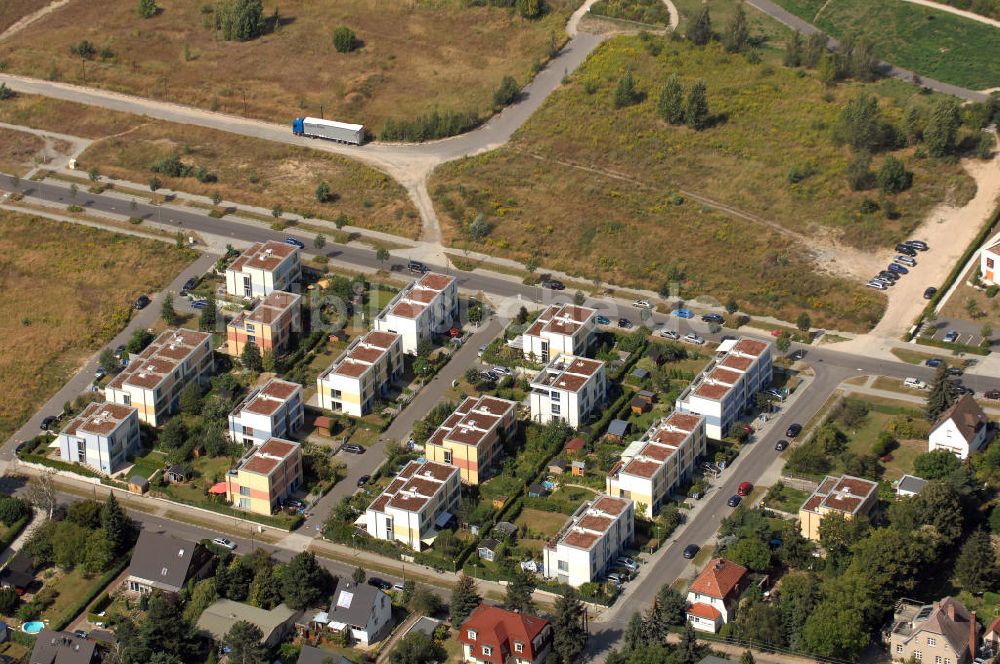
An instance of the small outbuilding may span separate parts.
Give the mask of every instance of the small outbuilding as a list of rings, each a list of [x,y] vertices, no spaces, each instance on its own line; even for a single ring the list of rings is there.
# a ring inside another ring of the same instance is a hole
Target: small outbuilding
[[[128,490],[133,493],[142,495],[147,492],[149,488],[149,483],[147,478],[139,474],[135,474],[130,477],[128,481]]]
[[[615,419],[609,425],[607,433],[607,439],[615,441],[621,441],[628,432],[629,428],[629,424],[627,420]]]
[[[482,560],[493,562],[495,560],[496,554],[499,547],[499,543],[496,539],[488,538],[480,541],[477,551],[478,557]]]

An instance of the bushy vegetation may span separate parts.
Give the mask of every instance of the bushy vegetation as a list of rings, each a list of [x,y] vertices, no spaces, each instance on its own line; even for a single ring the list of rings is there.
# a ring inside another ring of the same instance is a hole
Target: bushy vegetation
[[[668,26],[670,22],[670,14],[662,0],[599,0],[590,7],[590,13],[597,16],[606,16],[610,18],[621,19],[654,25]]]
[[[379,140],[392,141],[398,141],[419,142],[447,137],[463,133],[478,126],[481,121],[479,114],[473,111],[462,111],[447,110],[442,112],[436,110],[411,120],[386,118],[379,136]]]
[[[215,28],[221,31],[223,38],[228,41],[248,41],[259,37],[264,34],[267,25],[264,17],[262,0],[223,0],[216,5],[215,12]]]
[[[170,177],[180,178],[189,177],[193,177],[202,183],[212,183],[217,181],[217,176],[209,171],[205,166],[196,167],[185,163],[181,160],[180,155],[176,153],[171,154],[151,164],[149,168],[152,172]]]

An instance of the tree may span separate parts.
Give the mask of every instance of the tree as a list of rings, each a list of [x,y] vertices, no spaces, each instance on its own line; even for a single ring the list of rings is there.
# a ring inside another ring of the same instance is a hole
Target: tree
[[[120,555],[129,548],[134,530],[134,525],[113,494],[110,494],[101,509],[100,522],[104,536],[111,545],[114,555]]]
[[[913,463],[915,475],[927,480],[934,480],[946,478],[961,467],[961,462],[954,454],[947,450],[939,449],[930,452],[922,453],[916,456]]]
[[[483,213],[478,213],[469,225],[469,235],[472,240],[478,242],[482,240],[488,235],[490,228],[488,223],[485,219]]]
[[[751,650],[747,650],[742,653],[738,664],[755,664],[755,660]]]
[[[334,221],[336,227],[339,231],[341,229],[349,223],[349,219],[346,214],[342,213],[337,215]]]
[[[55,470],[45,469],[40,474],[32,477],[28,482],[27,488],[25,492],[25,498],[34,506],[47,513],[48,517],[51,521],[57,501],[56,490],[54,482]]]
[[[857,151],[876,151],[885,145],[887,133],[886,125],[882,118],[877,98],[870,92],[862,90],[844,106],[834,130],[834,139],[841,144],[846,144]]]
[[[848,519],[838,513],[832,513],[825,516],[820,523],[819,531],[820,542],[827,552],[828,565],[834,570],[843,569],[850,561],[850,547],[861,538],[867,530],[868,524],[864,518]]]
[[[809,68],[816,68],[820,63],[827,50],[828,37],[823,32],[817,32],[810,34],[806,41],[805,47],[803,50],[803,65]]]
[[[738,541],[727,550],[727,556],[733,561],[755,572],[762,572],[770,568],[771,556],[770,549],[766,543],[754,538],[746,538]]]
[[[0,614],[8,616],[14,615],[19,603],[19,597],[16,591],[12,588],[2,588],[0,591]]]
[[[530,613],[534,608],[532,596],[536,586],[534,578],[530,573],[521,570],[516,572],[511,582],[507,585],[504,603],[506,609],[523,613]]]
[[[84,553],[83,554],[83,567],[88,574],[96,574],[108,568],[114,559],[112,548],[110,543],[101,531],[93,531],[87,539]]]
[[[355,568],[352,574],[352,579],[354,583],[359,585],[365,582],[367,576],[366,571],[361,567],[359,566]]]
[[[678,649],[683,664],[696,664],[702,659],[705,649],[698,644],[693,628],[687,623],[684,630]]]
[[[313,243],[314,247],[318,250],[322,250],[326,244],[326,239],[323,234],[319,234],[315,236]]]
[[[194,586],[190,598],[185,606],[183,614],[184,619],[191,623],[196,623],[203,611],[214,602],[218,599],[216,580],[213,576],[197,582]]]
[[[958,103],[951,98],[943,97],[934,102],[924,132],[924,140],[930,155],[936,157],[943,157],[953,153],[956,148],[956,140],[961,120]]]
[[[685,122],[688,127],[697,130],[701,130],[707,127],[710,119],[709,110],[706,93],[706,85],[703,80],[699,80],[692,87],[688,96],[685,113]]]
[[[657,111],[660,117],[665,121],[671,124],[681,124],[684,120],[684,108],[683,89],[678,76],[676,73],[672,73],[667,79],[661,92],[657,107]]]
[[[988,590],[995,589],[1000,581],[1000,568],[998,568],[997,557],[992,545],[990,535],[984,528],[980,527],[972,533],[963,545],[955,564],[955,575],[962,587],[971,593],[978,595]]]
[[[437,615],[441,611],[443,604],[441,597],[428,587],[420,586],[415,589],[406,604],[407,608],[411,611],[418,614],[429,616]]]
[[[179,318],[174,308],[173,301],[173,294],[168,292],[164,297],[161,307],[160,318],[169,326],[174,326],[178,324]]]
[[[889,510],[889,520],[894,529],[902,533],[911,533],[927,526],[943,545],[947,546],[957,541],[961,534],[964,520],[962,507],[959,495],[955,487],[945,480],[933,480],[926,485],[916,497],[900,500],[892,504]]]
[[[709,9],[707,5],[703,5],[692,22],[687,32],[687,38],[696,45],[703,46],[709,43],[713,36]]]
[[[493,102],[495,107],[500,108],[508,105],[514,102],[520,91],[520,87],[515,78],[510,75],[505,75],[500,85],[493,95]]]
[[[264,18],[262,0],[224,0],[217,5],[215,13],[217,29],[221,29],[224,39],[228,41],[249,41],[262,35],[266,27],[266,22]]]
[[[527,308],[523,304],[519,309],[517,314],[515,320],[518,325],[522,325],[526,323],[529,315]]]
[[[580,599],[576,590],[570,587],[565,594],[557,598],[554,617],[552,621],[554,632],[553,650],[563,664],[575,664],[578,660],[584,649],[587,639],[587,633],[584,627],[585,608]]]
[[[461,626],[472,612],[482,601],[475,580],[471,577],[463,574],[459,576],[459,581],[453,590],[449,605],[449,612],[452,625]]]
[[[668,584],[664,584],[658,592],[654,601],[653,609],[656,623],[663,625],[680,625],[685,621],[686,598]],[[661,636],[665,639],[665,632]]]
[[[791,338],[789,332],[782,332],[777,339],[776,344],[778,351],[782,353],[786,353],[790,349],[791,343]]]
[[[772,647],[784,645],[784,634],[782,628],[780,611],[777,606],[750,600],[744,603],[737,612],[736,625],[737,636],[740,641],[752,643],[762,643]]]
[[[146,658],[133,660],[137,662],[149,661],[153,652],[163,652],[172,656],[183,662],[195,661],[198,648],[198,638],[192,625],[184,619],[179,598],[154,591],[149,600],[146,619],[138,626],[138,640],[141,644],[141,650],[146,653]]]
[[[545,7],[544,0],[517,0],[516,7],[518,14],[522,17],[528,19],[534,19],[540,17],[544,12]]]
[[[749,32],[746,14],[742,3],[737,5],[736,12],[726,29],[723,39],[723,45],[728,52],[735,53],[741,52],[746,47],[749,37]]]
[[[641,613],[637,611],[632,614],[627,624],[624,632],[622,636],[626,651],[633,651],[639,649],[646,641],[646,627],[645,622]]]
[[[626,69],[625,73],[619,80],[614,96],[614,107],[618,109],[632,105],[636,103],[640,100],[640,96],[635,87],[635,81],[630,69]]]
[[[327,181],[321,181],[317,186],[315,192],[315,197],[318,202],[325,203],[331,200],[333,196],[331,187]]]
[[[155,16],[158,12],[158,8],[154,0],[139,0],[137,10],[138,15],[142,18],[147,19]]]
[[[282,579],[282,596],[289,607],[297,610],[306,608],[315,605],[330,594],[332,583],[332,576],[316,560],[315,555],[310,552],[303,552],[298,554],[286,565]]]
[[[798,67],[802,65],[803,61],[803,46],[801,33],[796,29],[786,46],[783,63],[787,67]]]
[[[110,374],[117,373],[119,369],[119,362],[111,348],[104,348],[99,355],[98,363],[100,367],[105,373]]]
[[[913,177],[913,173],[907,171],[903,162],[892,155],[886,157],[879,169],[876,175],[876,183],[882,192],[888,194],[893,194],[901,192],[911,187]]]
[[[148,185],[151,192],[155,193],[160,187],[161,189],[162,184],[159,178],[154,175],[149,181]]]
[[[252,341],[247,341],[241,354],[241,362],[244,368],[250,371],[260,373],[263,369],[262,357],[256,344]]]
[[[390,654],[390,664],[434,664],[446,661],[448,652],[430,636],[422,632],[415,631],[402,638]]]
[[[348,53],[354,50],[357,44],[356,36],[353,30],[346,26],[342,25],[334,29],[332,36],[333,43],[336,51],[340,53]]]
[[[201,387],[197,381],[191,381],[182,388],[179,397],[179,407],[181,412],[188,415],[196,415],[200,414],[202,407],[202,398]]]
[[[207,295],[205,307],[201,311],[199,319],[199,328],[203,331],[212,331],[215,329],[217,320],[217,313],[215,292],[213,288]]]
[[[955,402],[956,395],[952,385],[948,378],[946,365],[942,364],[937,370],[933,379],[928,393],[926,405],[926,415],[928,420],[934,422]]]
[[[16,93],[14,91],[7,87],[5,83],[0,83],[0,100],[6,100],[10,99],[14,97]]]
[[[235,664],[256,664],[265,660],[265,650],[262,643],[264,635],[260,628],[248,621],[240,620],[234,624],[224,638],[224,642],[230,649],[229,660]]]

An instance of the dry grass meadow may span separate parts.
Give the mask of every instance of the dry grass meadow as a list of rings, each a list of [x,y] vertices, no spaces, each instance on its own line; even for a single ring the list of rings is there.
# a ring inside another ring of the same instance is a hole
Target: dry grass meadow
[[[97,139],[126,131],[141,122],[143,117],[46,97],[19,93],[13,98],[0,102],[0,122],[92,139]]]
[[[40,9],[49,3],[50,0],[4,0],[0,7],[0,34],[22,18]]]
[[[846,254],[868,255],[870,249],[889,246],[920,223],[929,209],[943,200],[964,204],[976,189],[960,166],[915,157],[911,148],[896,153],[914,173],[914,188],[891,198],[899,218],[859,211],[865,197],[886,204],[877,191],[850,192],[845,175],[851,152],[832,143],[831,131],[845,102],[859,92],[856,83],[826,89],[811,73],[769,64],[753,65],[716,47],[699,48],[684,42],[665,42],[659,55],[651,55],[648,42],[638,37],[619,37],[603,45],[518,133],[509,147],[439,168],[431,184],[449,242],[464,247],[463,231],[478,212],[483,212],[492,229],[479,249],[524,260],[534,255],[542,265],[585,277],[628,286],[656,288],[673,275],[682,275],[686,294],[709,294],[722,301],[735,294],[749,310],[794,319],[799,310],[810,309],[815,323],[841,329],[864,329],[883,312],[884,298],[852,278],[814,263],[811,250],[840,246]],[[703,132],[666,125],[655,114],[661,84],[672,71],[678,73],[686,90],[700,77],[707,81],[709,106],[719,123]],[[871,87],[880,97],[885,116],[897,121],[913,88],[884,81]],[[625,69],[631,69],[644,101],[622,109],[614,109],[613,94]],[[695,195],[737,210],[737,214],[718,212],[691,199]],[[810,175],[794,185],[788,180],[791,169],[803,169]],[[685,200],[680,206],[671,195],[679,192]]]
[[[217,39],[210,2],[160,0],[161,14],[144,20],[135,15],[136,0],[74,0],[0,45],[0,58],[10,72],[89,85],[233,113],[246,115],[286,123],[299,114],[317,115],[366,124],[377,131],[386,117],[411,118],[433,109],[486,111],[503,76],[509,74],[523,82],[528,80],[533,62],[546,59],[552,39],[563,40],[565,22],[572,9],[573,0],[548,0],[549,13],[538,20],[528,22],[507,9],[465,6],[463,0],[290,0],[265,2],[265,16],[280,8],[281,28],[259,39],[242,43]],[[338,54],[332,44],[332,30],[341,24],[352,28],[363,45],[352,53]],[[98,49],[110,48],[114,57],[83,63],[70,53],[70,47],[86,38]]]
[[[168,283],[193,258],[189,252],[176,249],[173,244],[143,239],[7,211],[0,211],[0,254],[6,258],[0,263],[0,287],[5,295],[0,304],[0,338],[4,339],[4,351],[0,356],[0,440],[5,439],[76,371],[82,361],[127,324],[131,304],[139,294],[153,292]]]
[[[33,158],[41,152],[45,146],[45,140],[34,135],[4,128],[0,128],[0,172],[22,176],[26,174],[31,170],[33,163]]]

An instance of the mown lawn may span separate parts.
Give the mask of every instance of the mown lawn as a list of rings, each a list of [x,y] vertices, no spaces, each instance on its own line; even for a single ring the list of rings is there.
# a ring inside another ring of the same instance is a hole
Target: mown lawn
[[[0,304],[0,339],[4,339],[4,351],[0,356],[0,371],[5,389],[0,394],[0,440],[5,439],[74,374],[86,358],[127,324],[135,297],[162,289],[192,258],[191,254],[170,244],[6,211],[0,211],[0,255],[4,256],[0,284],[4,296]]]
[[[550,512],[528,508],[523,508],[518,518],[513,522],[519,527],[524,525],[531,531],[542,534],[546,537],[554,537],[562,527],[568,521],[568,516],[564,514],[556,512]]]
[[[861,331],[882,315],[884,298],[830,265],[828,256],[812,262],[818,247],[832,246],[846,264],[865,260],[870,250],[898,240],[918,224],[933,205],[948,199],[964,205],[975,188],[959,166],[914,158],[912,148],[896,153],[914,173],[914,188],[894,197],[899,219],[859,212],[864,198],[880,198],[877,192],[851,192],[845,174],[851,154],[832,142],[832,129],[844,104],[864,86],[852,83],[826,89],[813,73],[769,64],[754,65],[715,46],[700,48],[685,42],[666,42],[656,57],[647,48],[655,38],[618,37],[602,45],[520,130],[509,147],[442,166],[433,176],[431,188],[448,243],[538,263],[583,278],[634,287],[657,288],[672,277],[680,282],[682,297],[705,295],[724,301],[733,294],[750,313],[773,314],[789,320],[809,309],[815,325]],[[660,90],[669,73],[678,73],[686,89],[699,77],[707,81],[709,105],[719,124],[702,132],[664,124],[655,113]],[[613,94],[625,70],[630,70],[644,101],[616,111]],[[479,212],[485,216],[491,231],[481,242],[467,240],[466,228]],[[751,219],[705,206],[680,192],[703,196],[751,215]],[[903,113],[894,98],[882,100],[885,116],[898,121]],[[795,168],[811,174],[796,184],[790,183],[789,174]]]
[[[45,586],[55,588],[58,592],[54,602],[41,613],[41,620],[50,621],[60,618],[70,608],[81,602],[100,581],[103,575],[99,574],[88,577],[80,566],[68,572],[58,572],[58,578],[52,581],[46,581]]]
[[[997,54],[1000,29],[965,18],[900,0],[776,0],[787,10],[816,25],[832,36],[840,38],[850,34],[870,37],[876,44],[882,59],[929,77],[976,90],[1000,86],[1000,58]]]

